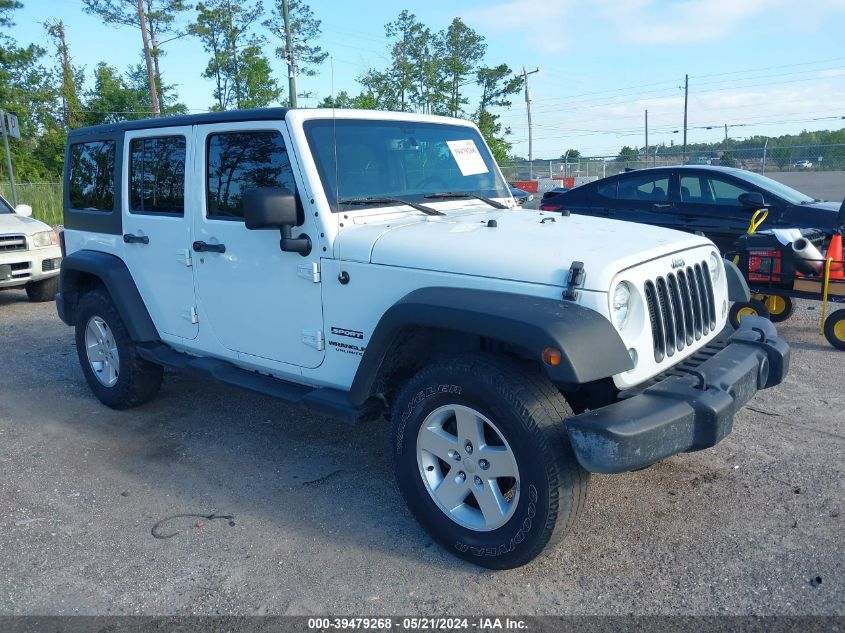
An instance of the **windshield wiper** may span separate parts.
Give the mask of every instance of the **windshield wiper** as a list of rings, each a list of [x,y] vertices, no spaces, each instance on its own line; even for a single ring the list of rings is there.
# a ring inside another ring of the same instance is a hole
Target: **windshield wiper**
[[[401,199],[390,197],[361,197],[359,198],[348,198],[337,200],[338,204],[349,205],[363,205],[396,204],[400,204],[405,205],[420,211],[428,215],[436,216],[445,215],[444,213],[430,207]]]
[[[479,200],[497,209],[505,209],[509,207],[499,202],[484,196],[467,192],[438,192],[425,195],[424,198],[429,199],[463,198],[471,198]]]

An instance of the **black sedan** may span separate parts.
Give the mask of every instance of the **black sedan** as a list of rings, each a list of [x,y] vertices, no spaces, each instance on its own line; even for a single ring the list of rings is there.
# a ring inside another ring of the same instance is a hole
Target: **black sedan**
[[[511,184],[509,184],[509,188],[514,199],[518,206],[522,206],[526,203],[534,199],[534,195],[530,193],[518,188]]]
[[[566,209],[570,212],[649,224],[691,232],[700,231],[724,251],[732,250],[735,240],[747,231],[753,212],[766,205],[769,213],[760,230],[775,228],[815,228],[827,231],[842,230],[845,213],[840,212],[840,202],[823,202],[761,175],[739,169],[709,166],[675,166],[635,170],[605,178],[576,188],[545,200],[540,206],[541,210],[554,211]]]

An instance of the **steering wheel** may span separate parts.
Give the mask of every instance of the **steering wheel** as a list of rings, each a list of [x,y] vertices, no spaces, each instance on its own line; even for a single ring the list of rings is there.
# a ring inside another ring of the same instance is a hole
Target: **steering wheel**
[[[417,184],[417,188],[421,189],[425,187],[430,184],[441,183],[442,188],[448,188],[448,184],[443,177],[435,174],[436,175],[431,175],[425,178]]]

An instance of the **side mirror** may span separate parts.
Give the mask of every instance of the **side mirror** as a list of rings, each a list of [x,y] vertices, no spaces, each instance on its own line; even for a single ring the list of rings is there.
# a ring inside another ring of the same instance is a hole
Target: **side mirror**
[[[31,217],[33,211],[31,206],[26,204],[18,204],[15,209],[16,214],[25,217]]]
[[[268,187],[260,187],[247,190],[243,193],[242,200],[246,228],[252,230],[261,230],[265,229],[280,230],[285,227],[291,227],[297,224],[298,219],[297,206],[295,196],[288,190],[284,188]]]
[[[758,192],[746,192],[738,196],[738,200],[742,206],[757,209],[763,208],[767,206],[762,194]]]
[[[246,228],[252,230],[260,230],[269,229],[281,231],[280,247],[282,251],[299,253],[304,256],[310,254],[312,247],[310,238],[303,234],[296,238],[292,237],[292,227],[298,223],[299,217],[297,201],[295,195],[285,188],[269,187],[261,187],[243,191],[242,202]]]

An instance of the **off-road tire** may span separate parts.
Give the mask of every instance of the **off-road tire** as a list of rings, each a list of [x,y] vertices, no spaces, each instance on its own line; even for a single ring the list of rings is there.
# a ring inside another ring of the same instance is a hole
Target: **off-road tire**
[[[108,293],[103,289],[97,289],[84,294],[79,301],[76,322],[75,335],[78,358],[88,385],[100,401],[111,408],[120,410],[136,407],[152,399],[159,391],[163,377],[163,368],[142,358],[138,355],[135,343],[131,340],[124,324]],[[96,376],[87,355],[85,344],[85,332],[90,319],[96,316],[104,320],[113,335],[120,359],[120,369],[116,383],[110,387],[103,385]]]
[[[573,415],[572,409],[551,382],[534,368],[526,367],[502,357],[478,354],[433,363],[423,369],[406,383],[397,396],[392,416],[392,449],[395,470],[400,490],[415,517],[434,539],[447,550],[468,561],[491,569],[508,569],[526,564],[569,531],[585,504],[589,475],[576,460],[562,420]],[[502,526],[490,531],[476,531],[458,524],[437,505],[425,484],[417,458],[417,440],[420,427],[430,413],[446,405],[468,406],[495,422],[509,444],[519,469],[520,490],[515,511]]]
[[[53,301],[58,290],[58,285],[59,279],[57,275],[49,278],[33,282],[26,284],[25,289],[28,299],[32,302],[46,302]]]

